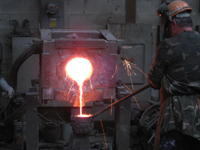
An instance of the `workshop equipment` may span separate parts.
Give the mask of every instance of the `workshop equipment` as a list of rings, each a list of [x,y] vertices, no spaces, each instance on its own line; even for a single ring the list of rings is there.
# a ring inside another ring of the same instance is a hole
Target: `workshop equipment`
[[[71,134],[69,142],[72,147],[72,150],[88,150],[90,147],[89,138],[88,134],[92,131],[94,127],[94,123],[92,118],[90,117],[71,116],[71,124],[73,133]]]
[[[59,123],[50,122],[46,122],[48,123],[45,123],[44,129],[42,131],[43,138],[45,142],[51,143],[55,143],[60,139],[61,133],[61,127]]]
[[[148,85],[131,94],[122,84],[117,85],[117,72],[118,54],[122,40],[117,40],[108,30],[68,30],[56,29],[52,30],[46,29],[41,29],[41,39],[34,40],[34,44],[26,51],[19,56],[16,60],[12,68],[11,84],[17,91],[17,74],[20,67],[27,58],[34,54],[39,54],[40,58],[40,64],[39,79],[33,79],[29,90],[26,94],[26,123],[27,135],[26,144],[28,149],[38,147],[39,143],[39,135],[37,126],[39,122],[37,111],[49,114],[47,109],[52,108],[51,113],[57,110],[69,110],[69,112],[75,108],[79,107],[79,94],[80,96],[79,88],[76,82],[75,82],[66,75],[65,68],[68,62],[74,58],[79,57],[88,59],[91,63],[93,67],[93,72],[89,80],[85,80],[83,87],[83,94],[82,98],[83,102],[83,113],[85,107],[91,108],[91,110],[101,106],[106,107],[98,112],[98,109],[89,117],[83,119],[76,116],[79,113],[73,114],[65,114],[62,118],[71,122],[71,125],[74,133],[70,137],[69,141],[84,141],[84,147],[88,148],[88,133],[93,129],[95,118],[113,106],[115,106],[115,116],[114,120],[116,145],[112,145],[119,149],[125,148],[125,149],[129,147],[130,122],[130,111],[131,111],[130,98],[136,94],[148,88]],[[57,132],[57,139],[53,140],[49,140],[45,139],[44,141],[54,143],[56,144],[60,139],[60,132]],[[55,120],[55,116],[51,119]],[[59,121],[60,122],[57,115],[56,117]],[[46,119],[47,122],[51,120]]]
[[[100,101],[104,104],[104,101],[109,100],[111,96],[116,99],[115,93],[117,72],[116,68],[117,64],[117,51],[119,47],[118,42],[110,32],[106,30],[81,30],[77,31],[71,30],[55,30],[41,29],[41,39],[35,40],[33,45],[17,59],[12,68],[12,73],[16,75],[21,64],[29,57],[33,54],[39,54],[41,62],[39,80],[33,80],[29,92],[26,93],[26,113],[27,135],[27,147],[38,147],[38,134],[37,128],[38,120],[37,113],[38,109],[45,110],[49,107],[57,108],[61,107],[66,109],[70,109],[70,107],[79,107],[79,89],[76,83],[68,77],[66,76],[65,69],[67,63],[72,59],[76,57],[82,57],[88,59],[91,63],[93,67],[93,73],[89,80],[85,81],[83,87],[83,106],[95,107],[96,103]],[[80,117],[73,116],[70,120],[72,124],[73,131],[76,133],[77,129],[75,124],[84,125],[80,128],[86,127],[88,131],[82,132],[85,134],[91,130],[93,126],[93,120],[88,122],[84,118],[84,124]],[[11,76],[11,82],[13,87],[17,88],[17,76]],[[130,92],[126,92],[123,94],[127,95]],[[34,135],[30,133],[34,131]],[[86,119],[92,118],[90,116]]]
[[[30,89],[17,95],[15,101],[22,101],[22,108],[18,107],[17,114],[13,114],[1,121],[1,123],[7,123],[16,118],[23,113],[25,108],[26,114],[26,139],[21,143],[26,143],[26,149],[31,150],[42,148],[59,148],[63,149],[66,147],[75,150],[86,150],[90,149],[90,135],[98,125],[101,119],[103,123],[107,121],[111,124],[110,131],[112,131],[112,137],[106,139],[106,134],[94,137],[97,138],[93,145],[98,145],[105,149],[106,145],[111,149],[113,148],[116,150],[129,149],[130,134],[131,106],[131,97],[141,92],[149,87],[148,85],[130,94],[130,93],[123,85],[119,77],[120,71],[118,67],[122,60],[126,59],[132,62],[138,59],[131,56],[131,59],[127,58],[120,58],[121,49],[123,48],[127,50],[131,49],[135,46],[138,46],[139,59],[143,59],[146,45],[140,42],[133,43],[129,42],[127,45],[124,40],[116,39],[108,30],[102,29],[64,29],[63,23],[64,9],[63,0],[41,0],[41,21],[40,38],[33,40],[33,44],[17,58],[13,64],[11,71],[11,86],[17,91],[17,77],[19,69],[24,62],[31,56],[36,54],[39,58],[39,62],[31,63],[29,66],[39,64],[38,78],[32,79]],[[80,103],[80,97],[79,84],[70,78],[66,72],[66,65],[73,59],[78,57],[86,59],[92,64],[92,75],[82,84],[82,110],[84,115],[89,115],[80,117],[83,114],[79,112]],[[72,129],[72,133],[68,130],[62,130],[61,125],[69,123]],[[142,85],[144,82],[143,75],[134,83]],[[101,126],[98,130],[107,131],[107,126]],[[71,134],[69,138],[65,138],[63,131],[68,131],[67,135]],[[108,113],[108,109],[113,110]],[[141,66],[144,66],[142,61]]]

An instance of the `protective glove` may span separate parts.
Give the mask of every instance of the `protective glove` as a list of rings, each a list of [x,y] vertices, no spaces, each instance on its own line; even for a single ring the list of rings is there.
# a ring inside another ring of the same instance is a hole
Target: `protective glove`
[[[13,97],[15,93],[13,88],[10,86],[8,87],[6,92],[8,93],[8,97],[11,98]]]
[[[5,91],[6,92],[7,92],[9,98],[12,98],[13,97],[15,93],[12,87],[8,85],[8,84],[3,77],[2,79],[1,77],[0,81],[0,85],[1,89]]]

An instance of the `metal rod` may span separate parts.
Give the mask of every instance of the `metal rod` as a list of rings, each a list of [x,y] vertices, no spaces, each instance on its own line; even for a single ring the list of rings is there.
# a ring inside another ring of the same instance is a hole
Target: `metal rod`
[[[39,113],[37,113],[38,115],[46,121],[49,122],[50,122],[52,121],[48,119]]]
[[[120,102],[121,102],[137,94],[145,90],[145,89],[149,88],[149,85],[147,85],[134,92],[124,97],[119,100],[104,108],[93,115],[91,117],[93,118],[104,112],[110,108],[112,107],[110,106],[113,106]]]
[[[65,122],[60,115],[56,112],[56,113],[60,120],[64,123]]]

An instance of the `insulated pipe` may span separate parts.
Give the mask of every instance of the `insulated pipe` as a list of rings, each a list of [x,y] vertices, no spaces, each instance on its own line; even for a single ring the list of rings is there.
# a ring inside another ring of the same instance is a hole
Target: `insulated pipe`
[[[22,53],[15,61],[11,69],[10,82],[11,88],[12,86],[14,90],[17,91],[17,81],[18,71],[21,66],[24,62],[26,60],[32,55],[35,54],[39,54],[39,53],[41,49],[41,41],[37,42],[34,42],[34,44],[32,44],[30,48]]]
[[[41,40],[36,41],[35,39],[34,44],[32,44],[30,48],[22,53],[15,61],[11,69],[10,82],[10,86],[13,87],[14,90],[17,91],[17,81],[18,71],[20,67],[26,59],[27,60],[31,55],[35,54],[39,54],[41,50]],[[11,99],[9,99],[1,110],[0,113],[0,115],[4,112],[9,105],[11,101]]]
[[[111,106],[113,106],[120,102],[121,102],[139,93],[143,91],[148,88],[149,88],[149,85],[147,85],[134,92],[124,97],[119,100],[104,108],[93,115],[91,117],[93,118],[97,116],[102,113],[111,108]]]
[[[30,48],[22,53],[15,61],[11,69],[10,82],[10,86],[13,87],[14,90],[17,91],[17,81],[18,71],[20,67],[26,59],[27,60],[31,55],[35,54],[39,54],[41,50],[41,42],[42,44],[41,40],[36,41],[35,39],[34,44],[32,44]],[[9,105],[11,101],[11,99],[9,99],[1,110],[0,113],[0,115],[4,112]]]

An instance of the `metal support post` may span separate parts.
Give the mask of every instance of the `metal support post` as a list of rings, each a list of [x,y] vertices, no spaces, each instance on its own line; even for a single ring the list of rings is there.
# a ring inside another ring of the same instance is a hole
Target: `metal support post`
[[[130,98],[125,101],[118,103],[115,107],[115,148],[116,150],[129,149],[129,145],[130,131],[130,126],[131,108],[131,98]],[[119,99],[129,94],[130,94],[128,90],[124,90],[126,89],[122,86],[118,86],[117,88],[118,96]]]
[[[38,146],[38,124],[37,107],[37,93],[35,92],[27,92],[26,95],[26,139],[27,137],[26,148],[28,150],[35,150],[39,149]]]

